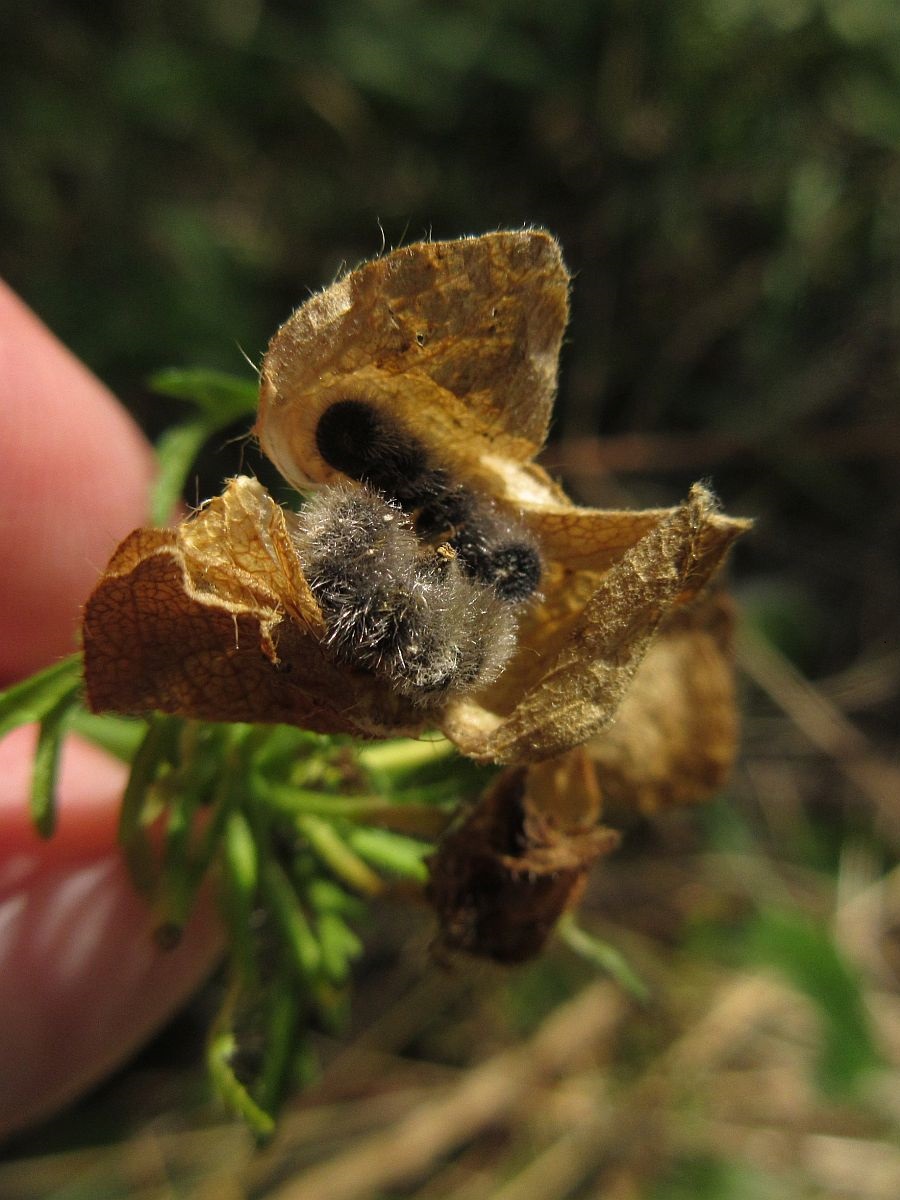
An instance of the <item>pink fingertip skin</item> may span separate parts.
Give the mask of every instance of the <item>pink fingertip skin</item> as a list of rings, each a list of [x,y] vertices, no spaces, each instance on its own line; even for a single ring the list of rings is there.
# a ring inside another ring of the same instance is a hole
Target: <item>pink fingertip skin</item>
[[[155,469],[152,451],[134,421],[111,394],[5,285],[0,282],[0,445],[5,449],[0,485],[0,630],[0,687],[75,649],[80,608],[117,543],[146,518],[149,488]]]
[[[47,868],[62,862],[108,851],[116,842],[119,805],[129,775],[126,766],[92,745],[72,736],[65,741],[60,764],[60,800],[53,837],[45,840],[36,832],[27,808],[38,727],[30,725],[16,729],[0,740],[0,895],[12,860],[33,856]]]
[[[223,935],[208,891],[203,894],[177,948],[165,953],[154,942],[155,917],[132,886],[115,840],[127,767],[77,738],[67,739],[60,762],[58,823],[52,839],[42,840],[34,830],[27,812],[36,729],[21,727],[0,740],[0,1137],[21,1130],[54,1112],[117,1067],[173,1013],[207,976],[221,954]],[[0,491],[0,689],[76,649],[81,608],[117,543],[146,519],[148,493],[155,469],[152,451],[136,424],[99,380],[71,354],[15,294],[0,282],[0,444],[5,452]]]
[[[51,1114],[117,1067],[180,1006],[210,972],[221,954],[222,934],[210,896],[204,893],[175,950],[162,952],[154,942],[155,917],[133,887],[114,839],[115,821],[125,769],[91,747],[70,738],[61,762],[59,834],[45,843],[28,828],[18,777],[26,770],[35,732],[23,729],[0,741],[0,942],[0,1114],[0,1135],[11,1134]],[[86,804],[94,815],[82,826],[78,810]],[[94,774],[98,756],[106,775]]]

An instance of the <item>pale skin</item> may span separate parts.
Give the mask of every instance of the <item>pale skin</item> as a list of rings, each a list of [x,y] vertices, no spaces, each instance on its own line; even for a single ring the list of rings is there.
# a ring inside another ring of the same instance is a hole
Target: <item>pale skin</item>
[[[222,940],[212,901],[205,895],[174,952],[159,951],[153,942],[153,916],[132,887],[116,845],[116,823],[127,770],[91,745],[69,738],[61,762],[58,830],[49,842],[35,835],[27,811],[34,729],[24,727],[0,742],[0,1136],[22,1129],[61,1108],[117,1067],[190,995],[218,960]],[[117,542],[147,518],[147,496],[154,469],[150,447],[120,404],[6,286],[0,283],[0,444],[4,449],[0,488],[0,689],[74,650],[80,607]]]

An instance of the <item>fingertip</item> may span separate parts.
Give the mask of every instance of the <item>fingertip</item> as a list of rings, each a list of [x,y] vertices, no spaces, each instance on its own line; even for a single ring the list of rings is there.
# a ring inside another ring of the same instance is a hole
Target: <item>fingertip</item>
[[[6,451],[0,483],[0,625],[7,633],[0,644],[0,683],[24,676],[74,649],[80,606],[117,542],[145,519],[148,492],[154,471],[153,453],[134,421],[98,379],[74,357],[12,291],[0,281],[0,443]]]
[[[153,936],[157,919],[132,884],[118,851],[107,850],[105,854],[60,865],[25,882],[17,891],[0,899],[0,1020],[15,1036],[0,1040],[0,1137],[8,1136],[52,1114],[122,1064],[200,985],[221,956],[222,933],[210,891],[204,888],[176,948],[162,951]]]
[[[51,840],[40,839],[29,819],[27,803],[36,732],[33,726],[15,730],[0,741],[0,965],[0,1027],[14,1035],[0,1039],[0,1138],[48,1115],[113,1070],[177,1009],[213,968],[221,953],[223,938],[211,889],[203,888],[176,948],[164,952],[154,935],[159,918],[136,891],[117,844],[116,829],[127,768],[91,745],[73,737],[64,744],[59,771],[57,828]]]
[[[0,740],[0,843],[4,851],[0,869],[0,895],[9,884],[12,864],[30,864],[40,869],[63,862],[109,851],[116,846],[118,816],[128,773],[127,767],[94,746],[75,737],[69,737],[64,742],[59,764],[57,792],[57,817],[53,837],[45,840],[36,831],[28,810],[27,799],[30,793],[38,727],[29,724],[14,730]]]

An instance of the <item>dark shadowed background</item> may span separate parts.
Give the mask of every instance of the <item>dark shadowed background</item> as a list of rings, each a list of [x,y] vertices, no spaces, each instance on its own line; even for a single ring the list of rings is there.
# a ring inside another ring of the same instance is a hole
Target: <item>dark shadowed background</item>
[[[432,0],[40,2],[0,9],[0,272],[156,435],[181,412],[145,386],[160,366],[210,366],[249,376],[277,325],[311,292],[384,245],[538,224],[558,235],[575,280],[558,411],[547,459],[582,502],[675,503],[695,478],[710,478],[729,512],[757,518],[756,532],[735,554],[735,589],[743,604],[744,755],[729,793],[707,809],[638,824],[589,897],[588,908],[609,940],[632,951],[663,997],[652,1022],[635,1012],[546,1099],[552,1133],[506,1113],[402,1195],[651,1196],[655,1199],[849,1196],[893,1199],[900,1191],[900,1158],[891,1146],[900,1118],[900,873],[900,736],[900,7],[892,0]],[[348,1133],[328,1146],[337,1157],[362,1137],[367,1074],[423,1097],[528,1033],[586,982],[562,949],[514,976],[442,974],[426,962],[427,926],[391,912],[373,932],[356,1021],[372,1060],[341,1074],[294,1116],[293,1158],[319,1102]],[[173,1177],[214,1178],[217,1165],[173,1139],[188,1120],[198,1137],[229,1136],[197,1096],[200,1027],[189,1014],[113,1085],[0,1162],[0,1195],[73,1197],[66,1176],[31,1192],[22,1165],[46,1151],[94,1148],[84,1195],[171,1195],[151,1175],[110,1190],[152,1117]],[[211,446],[201,463],[201,495],[238,468],[236,447]],[[232,1194],[273,1196],[290,1171],[269,1165]],[[563,1173],[529,1176],[557,1152]],[[614,1117],[594,1128],[612,1089]],[[397,1006],[382,1038],[371,1027]]]

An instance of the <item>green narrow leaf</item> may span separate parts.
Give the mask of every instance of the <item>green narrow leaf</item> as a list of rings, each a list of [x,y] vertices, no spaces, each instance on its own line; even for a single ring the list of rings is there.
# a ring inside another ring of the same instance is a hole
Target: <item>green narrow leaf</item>
[[[22,725],[40,721],[50,712],[63,696],[80,686],[83,659],[79,653],[64,659],[12,686],[0,694],[0,737]]]
[[[238,724],[230,725],[193,722],[193,754],[195,762],[189,766],[188,785],[212,799],[211,810],[193,852],[191,866],[194,888],[198,887],[219,851],[232,813],[240,809],[250,792],[248,777],[255,756],[268,740],[269,727]],[[255,836],[247,825],[249,837]]]
[[[180,718],[156,715],[150,721],[143,739],[135,755],[123,798],[119,821],[118,837],[136,886],[147,894],[156,882],[153,853],[146,835],[145,824],[146,807],[150,791],[157,779],[162,767],[172,762],[177,746],[179,734],[183,723]]]
[[[350,827],[347,833],[347,842],[351,850],[377,869],[387,871],[402,878],[424,883],[429,875],[425,860],[435,850],[431,844],[385,830],[362,826]]]
[[[252,917],[256,900],[259,870],[258,847],[250,827],[241,811],[230,811],[226,819],[222,841],[224,880],[222,899],[225,915],[230,927],[231,950],[235,969],[246,986],[252,986],[257,977],[255,940],[252,935]]]
[[[446,802],[447,787],[442,788],[442,794],[437,802],[430,803],[430,795],[425,794],[426,803],[416,803],[423,795],[424,789],[417,789],[412,800],[396,802],[377,794],[337,795],[330,792],[313,790],[296,785],[272,782],[256,770],[252,776],[250,787],[253,798],[274,813],[298,818],[321,817],[333,822],[343,817],[348,821],[382,826],[391,830],[405,830],[423,838],[438,837],[446,827],[453,807]]]
[[[163,860],[161,900],[164,907],[164,919],[181,928],[186,922],[196,894],[219,847],[227,816],[234,804],[243,778],[239,748],[250,727],[184,720],[181,724],[176,755],[178,766],[160,783],[159,794],[166,812],[166,828]],[[208,817],[202,829],[198,829],[197,813],[206,808]]]
[[[332,822],[310,814],[306,814],[296,819],[297,830],[306,837],[313,852],[336,876],[349,886],[360,892],[370,895],[377,894],[382,888],[382,881],[351,848]],[[349,835],[349,829],[344,832]]]
[[[48,839],[53,833],[56,817],[56,786],[61,746],[71,711],[76,704],[79,684],[75,683],[42,718],[33,765],[30,804],[31,817],[40,835]]]
[[[802,914],[770,910],[759,915],[749,933],[748,953],[753,960],[774,966],[815,1003],[823,1017],[825,1034],[820,1067],[821,1086],[835,1094],[851,1094],[863,1075],[883,1064],[874,1042],[858,977],[836,946],[827,929],[818,926]]]
[[[223,843],[226,863],[235,885],[249,906],[257,889],[259,869],[258,847],[252,831],[244,815],[239,811],[233,811],[228,814],[225,826]]]
[[[196,815],[202,803],[202,796],[188,786],[179,771],[171,789],[166,789],[166,804],[165,841],[162,874],[162,903],[165,921],[181,929],[186,922],[200,878],[193,868],[191,856],[191,842]]]
[[[265,1019],[265,1048],[257,1093],[261,1107],[269,1112],[276,1112],[283,1096],[293,1055],[294,1042],[299,1020],[299,1008],[296,983],[292,973],[282,972],[268,991]]]
[[[366,904],[356,895],[350,892],[329,878],[319,876],[310,880],[304,890],[311,906],[318,913],[335,913],[358,920],[365,914]]]
[[[301,907],[299,900],[282,868],[271,856],[262,860],[261,867],[261,887],[275,920],[281,931],[293,960],[296,973],[308,979],[315,977],[321,968],[321,950],[308,919]]]
[[[249,379],[210,369],[192,369],[170,368],[155,373],[149,380],[149,385],[155,392],[189,402],[205,412],[217,428],[221,428],[245,416],[254,416],[258,403],[258,380]]]
[[[341,916],[335,912],[329,911],[321,914],[317,922],[317,930],[322,956],[322,967],[325,977],[334,984],[339,985],[346,983],[352,961],[362,953],[362,942]]]
[[[144,720],[107,714],[96,714],[79,707],[72,711],[70,727],[73,732],[124,762],[131,764],[146,733],[148,723]]]
[[[124,793],[119,825],[119,841],[125,846],[142,828],[144,806],[148,791],[156,779],[163,764],[171,762],[182,723],[180,718],[157,715],[151,719],[141,743],[133,759],[131,773]]]
[[[160,438],[156,447],[159,470],[151,491],[150,506],[151,521],[157,525],[166,525],[180,500],[192,467],[203,445],[212,432],[209,422],[201,417],[193,421],[178,425],[166,431]]]
[[[441,777],[446,778],[449,760],[458,755],[456,747],[448,740],[442,738],[429,740],[395,739],[359,746],[356,750],[356,759],[360,767],[371,775],[382,792],[401,787],[410,779],[429,778],[436,773]]]

